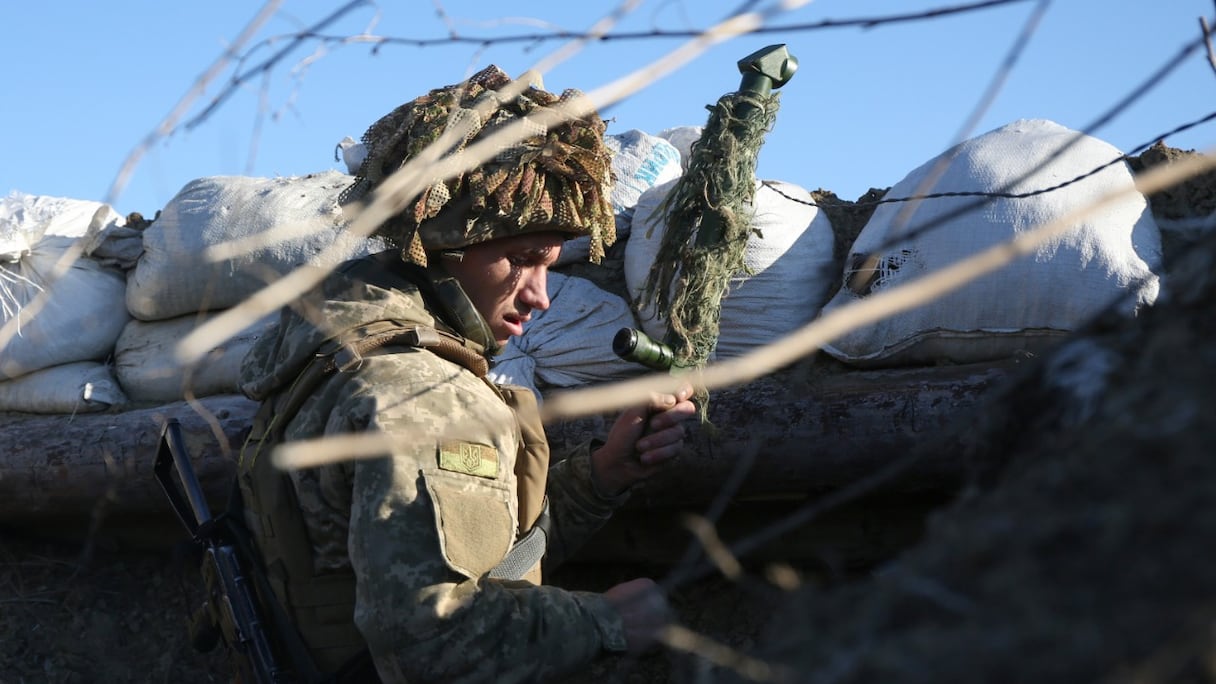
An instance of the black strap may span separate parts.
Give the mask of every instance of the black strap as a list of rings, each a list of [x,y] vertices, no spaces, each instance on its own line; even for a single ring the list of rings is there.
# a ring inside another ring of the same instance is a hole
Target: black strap
[[[520,579],[542,559],[546,551],[550,525],[549,507],[547,497],[543,508],[530,530],[512,546],[505,557],[487,573],[490,578],[516,580]]]

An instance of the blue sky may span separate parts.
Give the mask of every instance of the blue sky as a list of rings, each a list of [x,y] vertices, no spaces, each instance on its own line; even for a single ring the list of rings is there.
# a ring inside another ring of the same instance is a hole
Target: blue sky
[[[6,131],[0,190],[109,201],[121,212],[153,214],[191,179],[211,175],[299,175],[343,166],[333,158],[334,146],[345,136],[359,137],[369,124],[402,102],[493,63],[516,75],[561,47],[558,41],[421,47],[301,44],[273,69],[255,75],[208,117],[189,129],[180,126],[151,146],[120,193],[108,194],[124,162],[170,113],[263,6],[246,0],[181,3],[146,0],[10,2],[1,10],[7,30],[0,47],[6,93],[0,106],[0,129]],[[761,153],[759,176],[832,191],[853,200],[872,187],[887,187],[955,141],[1039,3],[1029,0],[957,16],[891,25],[782,32],[734,39],[604,112],[611,133],[635,128],[654,133],[671,126],[704,124],[705,106],[738,85],[737,59],[769,43],[786,43],[801,63],[798,73],[784,89],[779,118]],[[986,114],[964,137],[974,136],[1019,118],[1047,118],[1076,129],[1087,128],[1200,35],[1199,16],[1213,13],[1211,0],[1054,0]],[[443,38],[452,27],[460,36],[483,37],[586,29],[620,3],[592,1],[401,0],[360,6],[324,32],[328,35],[372,34],[398,38]],[[1216,76],[1203,51],[1198,51],[1095,135],[1126,151],[1216,109]],[[678,47],[682,40],[614,40],[589,47],[545,74],[547,88],[594,90]],[[700,29],[718,22],[743,0],[640,1],[617,31]],[[776,26],[899,14],[961,4],[968,0],[817,0],[768,21]],[[284,0],[258,35],[277,40],[251,54],[251,64],[286,46],[286,37],[318,21],[346,3]],[[1165,139],[1171,146],[1203,150],[1216,146],[1216,122]],[[236,73],[230,65],[186,111],[180,122],[196,117]]]

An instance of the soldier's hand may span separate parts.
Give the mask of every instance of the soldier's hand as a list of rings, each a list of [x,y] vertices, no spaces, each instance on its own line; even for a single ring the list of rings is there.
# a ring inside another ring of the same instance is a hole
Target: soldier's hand
[[[696,405],[691,401],[694,391],[690,384],[685,384],[673,393],[654,393],[647,404],[625,410],[614,424],[603,446],[592,454],[593,473],[597,484],[605,494],[617,494],[635,483],[652,475],[666,461],[678,455],[683,448],[685,437],[684,422],[696,415]]]
[[[647,578],[639,578],[613,586],[603,593],[605,597],[621,616],[625,634],[627,651],[636,655],[644,652],[653,645],[659,633],[671,620],[671,610],[663,593],[655,582]]]

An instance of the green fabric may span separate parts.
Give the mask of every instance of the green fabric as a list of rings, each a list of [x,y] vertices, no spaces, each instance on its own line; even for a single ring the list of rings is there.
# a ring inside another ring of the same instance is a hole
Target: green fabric
[[[668,317],[667,343],[673,348],[676,368],[702,367],[715,347],[719,332],[720,302],[731,277],[745,270],[744,256],[748,238],[752,232],[750,203],[754,197],[756,161],[763,139],[776,117],[779,95],[760,96],[748,93],[732,93],[721,98],[711,112],[700,141],[692,147],[689,167],[659,208],[667,228],[643,292],[643,303],[653,304]]]

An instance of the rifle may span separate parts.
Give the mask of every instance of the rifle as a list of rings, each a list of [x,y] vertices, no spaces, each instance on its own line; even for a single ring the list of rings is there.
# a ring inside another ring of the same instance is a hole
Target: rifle
[[[179,421],[170,418],[163,427],[154,468],[155,475],[179,519],[190,535],[193,545],[202,551],[201,571],[207,590],[207,598],[195,614],[193,644],[198,651],[207,652],[214,648],[221,636],[225,642],[240,672],[240,680],[268,684],[293,681],[288,670],[279,666],[273,651],[249,575],[224,520],[212,516],[203,491],[184,446]],[[171,469],[175,469],[182,487],[175,485]]]

